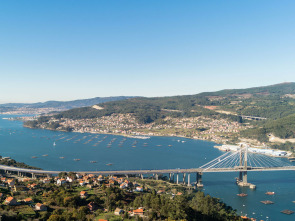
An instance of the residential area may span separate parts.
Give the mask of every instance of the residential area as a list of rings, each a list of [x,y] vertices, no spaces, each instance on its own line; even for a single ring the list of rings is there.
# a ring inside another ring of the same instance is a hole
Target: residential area
[[[111,114],[113,115],[90,119],[69,119],[63,118],[58,120],[52,117],[48,122],[44,122],[37,126],[40,128],[48,129],[48,125],[57,124],[56,130],[64,130],[65,128],[69,128],[74,132],[79,132],[83,133],[87,132],[92,133],[114,134],[127,135],[137,135],[160,136],[181,136],[195,139],[208,140],[220,143],[225,143],[229,141],[231,137],[238,135],[240,131],[252,127],[252,126],[221,118],[215,119],[203,116],[187,118],[177,118],[167,117],[159,122],[155,122],[147,124],[139,124],[133,114]]]
[[[155,207],[162,207],[158,204],[154,206],[150,203],[147,207],[141,200],[146,196],[164,200],[173,201],[187,193],[187,187],[167,182],[163,180],[156,180],[149,178],[107,176],[88,174],[79,174],[78,173],[61,173],[55,177],[41,177],[33,178],[17,176],[13,174],[2,174],[0,185],[0,198],[1,200],[0,213],[6,220],[21,220],[25,219],[44,220],[125,220],[151,220],[156,217],[163,217],[159,211],[155,211]]]

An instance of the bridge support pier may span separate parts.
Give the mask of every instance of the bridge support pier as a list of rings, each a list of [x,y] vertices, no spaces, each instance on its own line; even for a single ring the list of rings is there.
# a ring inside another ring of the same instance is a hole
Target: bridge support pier
[[[201,187],[200,188],[204,186],[202,182],[202,177],[203,173],[201,172],[197,172],[197,178],[196,183],[197,181],[197,187]]]
[[[140,175],[142,180],[144,179],[143,174]]]
[[[183,173],[183,183],[185,186],[186,183],[186,179],[185,181],[186,175],[186,173]]]
[[[176,184],[179,184],[179,174],[177,172],[176,179]]]
[[[242,181],[243,179],[243,172],[241,170],[239,173],[239,181]]]
[[[190,180],[190,174],[188,174],[188,187],[192,186],[191,185]]]
[[[160,179],[159,178],[158,174],[155,174],[155,175],[156,180]]]
[[[247,180],[247,171],[244,171],[243,176],[243,183],[246,183],[244,184],[248,183]]]

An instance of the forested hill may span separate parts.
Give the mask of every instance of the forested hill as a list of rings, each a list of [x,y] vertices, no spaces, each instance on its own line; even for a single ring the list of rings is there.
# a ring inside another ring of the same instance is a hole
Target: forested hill
[[[105,116],[108,116],[115,113],[123,113],[121,114],[133,113],[136,117],[140,123],[149,123],[163,118],[166,116],[176,117],[185,116],[198,116],[202,114],[208,115],[217,114],[214,112],[206,109],[198,105],[201,101],[197,98],[195,99],[191,99],[176,97],[171,98],[134,98],[126,100],[105,103],[99,104],[100,110],[92,107],[88,107],[73,109],[66,111],[56,115],[56,118],[67,118],[74,119],[93,118]]]
[[[237,96],[245,94],[250,94],[259,96],[260,95],[275,95],[294,94],[295,92],[295,83],[293,82],[285,82],[283,83],[267,86],[256,87],[244,89],[227,89],[215,92],[205,92],[198,95],[205,96]]]
[[[75,119],[84,118],[91,118],[98,117],[115,113],[133,113],[144,118],[149,122],[167,115],[176,117],[181,116],[187,116],[208,115],[219,114],[215,111],[221,110],[230,112],[233,115],[246,115],[264,117],[272,119],[277,119],[295,113],[294,105],[295,103],[295,83],[284,83],[270,86],[245,89],[225,90],[217,92],[209,92],[193,95],[178,96],[149,98],[139,97],[126,100],[117,101],[100,104],[101,110],[98,110],[91,107],[87,107],[78,109],[73,109],[59,114],[58,117],[63,117]]]
[[[61,113],[55,116],[57,118],[67,118],[74,119],[93,118],[105,116],[109,116],[114,113],[133,113],[140,123],[149,123],[157,121],[161,122],[162,119],[168,116],[176,118],[180,117],[207,116],[213,118],[225,118],[236,121],[242,122],[241,115],[263,117],[268,119],[266,121],[256,122],[250,122],[260,129],[258,134],[256,130],[249,130],[245,136],[255,138],[259,135],[261,140],[266,140],[267,133],[272,133],[281,138],[291,138],[295,137],[295,124],[294,120],[295,112],[295,83],[282,83],[282,84],[244,89],[223,90],[216,92],[209,92],[192,95],[165,97],[146,98],[142,97],[138,97],[124,100],[108,102],[99,104],[100,109],[96,109],[91,106],[87,107],[72,109]]]

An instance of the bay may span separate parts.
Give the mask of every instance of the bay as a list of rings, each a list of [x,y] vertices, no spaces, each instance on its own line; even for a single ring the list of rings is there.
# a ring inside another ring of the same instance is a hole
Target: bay
[[[3,118],[15,117],[10,115],[2,115],[0,119],[0,155],[4,157],[11,157],[17,161],[48,170],[65,170],[69,171],[102,170],[154,169],[193,168],[199,167],[224,153],[214,148],[215,143],[211,142],[174,137],[155,137],[145,140],[113,135],[83,133],[70,133],[37,129],[24,128],[21,121],[11,121]],[[295,179],[295,171],[278,171],[276,172],[248,172],[248,178],[249,182],[257,185],[257,189],[253,190],[239,187],[235,184],[235,178],[239,175],[235,173],[205,173],[203,176],[204,187],[202,191],[220,199],[237,210],[238,214],[245,215],[262,220],[295,220],[295,215],[286,215],[279,212],[286,209],[295,211],[295,204],[291,202],[295,200],[295,193],[294,189]],[[259,202],[263,200],[270,200],[276,203],[271,205],[265,205]],[[248,193],[248,197],[240,197],[235,194],[242,193]],[[268,191],[272,191],[277,194],[270,196],[264,194]],[[193,173],[191,177],[191,183],[197,178]],[[76,162],[74,159],[80,159]]]

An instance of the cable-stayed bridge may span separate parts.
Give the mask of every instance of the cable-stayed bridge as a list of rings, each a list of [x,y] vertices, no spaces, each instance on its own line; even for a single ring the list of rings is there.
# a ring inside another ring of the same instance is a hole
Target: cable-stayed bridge
[[[16,173],[20,176],[31,174],[33,178],[37,175],[55,175],[64,172],[68,172],[104,175],[138,175],[142,177],[145,175],[153,175],[157,180],[160,174],[169,174],[169,180],[175,180],[178,185],[180,182],[180,174],[182,174],[182,183],[187,183],[190,187],[191,183],[190,175],[196,172],[196,184],[198,187],[202,187],[202,176],[204,173],[221,172],[238,172],[239,176],[237,179],[237,183],[242,186],[255,186],[247,182],[247,173],[251,171],[278,171],[295,170],[295,167],[285,159],[272,157],[266,155],[248,152],[248,145],[240,145],[240,150],[233,152],[227,152],[211,161],[198,168],[182,169],[178,168],[174,169],[140,170],[136,170],[92,171],[61,171],[39,170],[0,165],[0,170],[1,170],[7,173]]]

